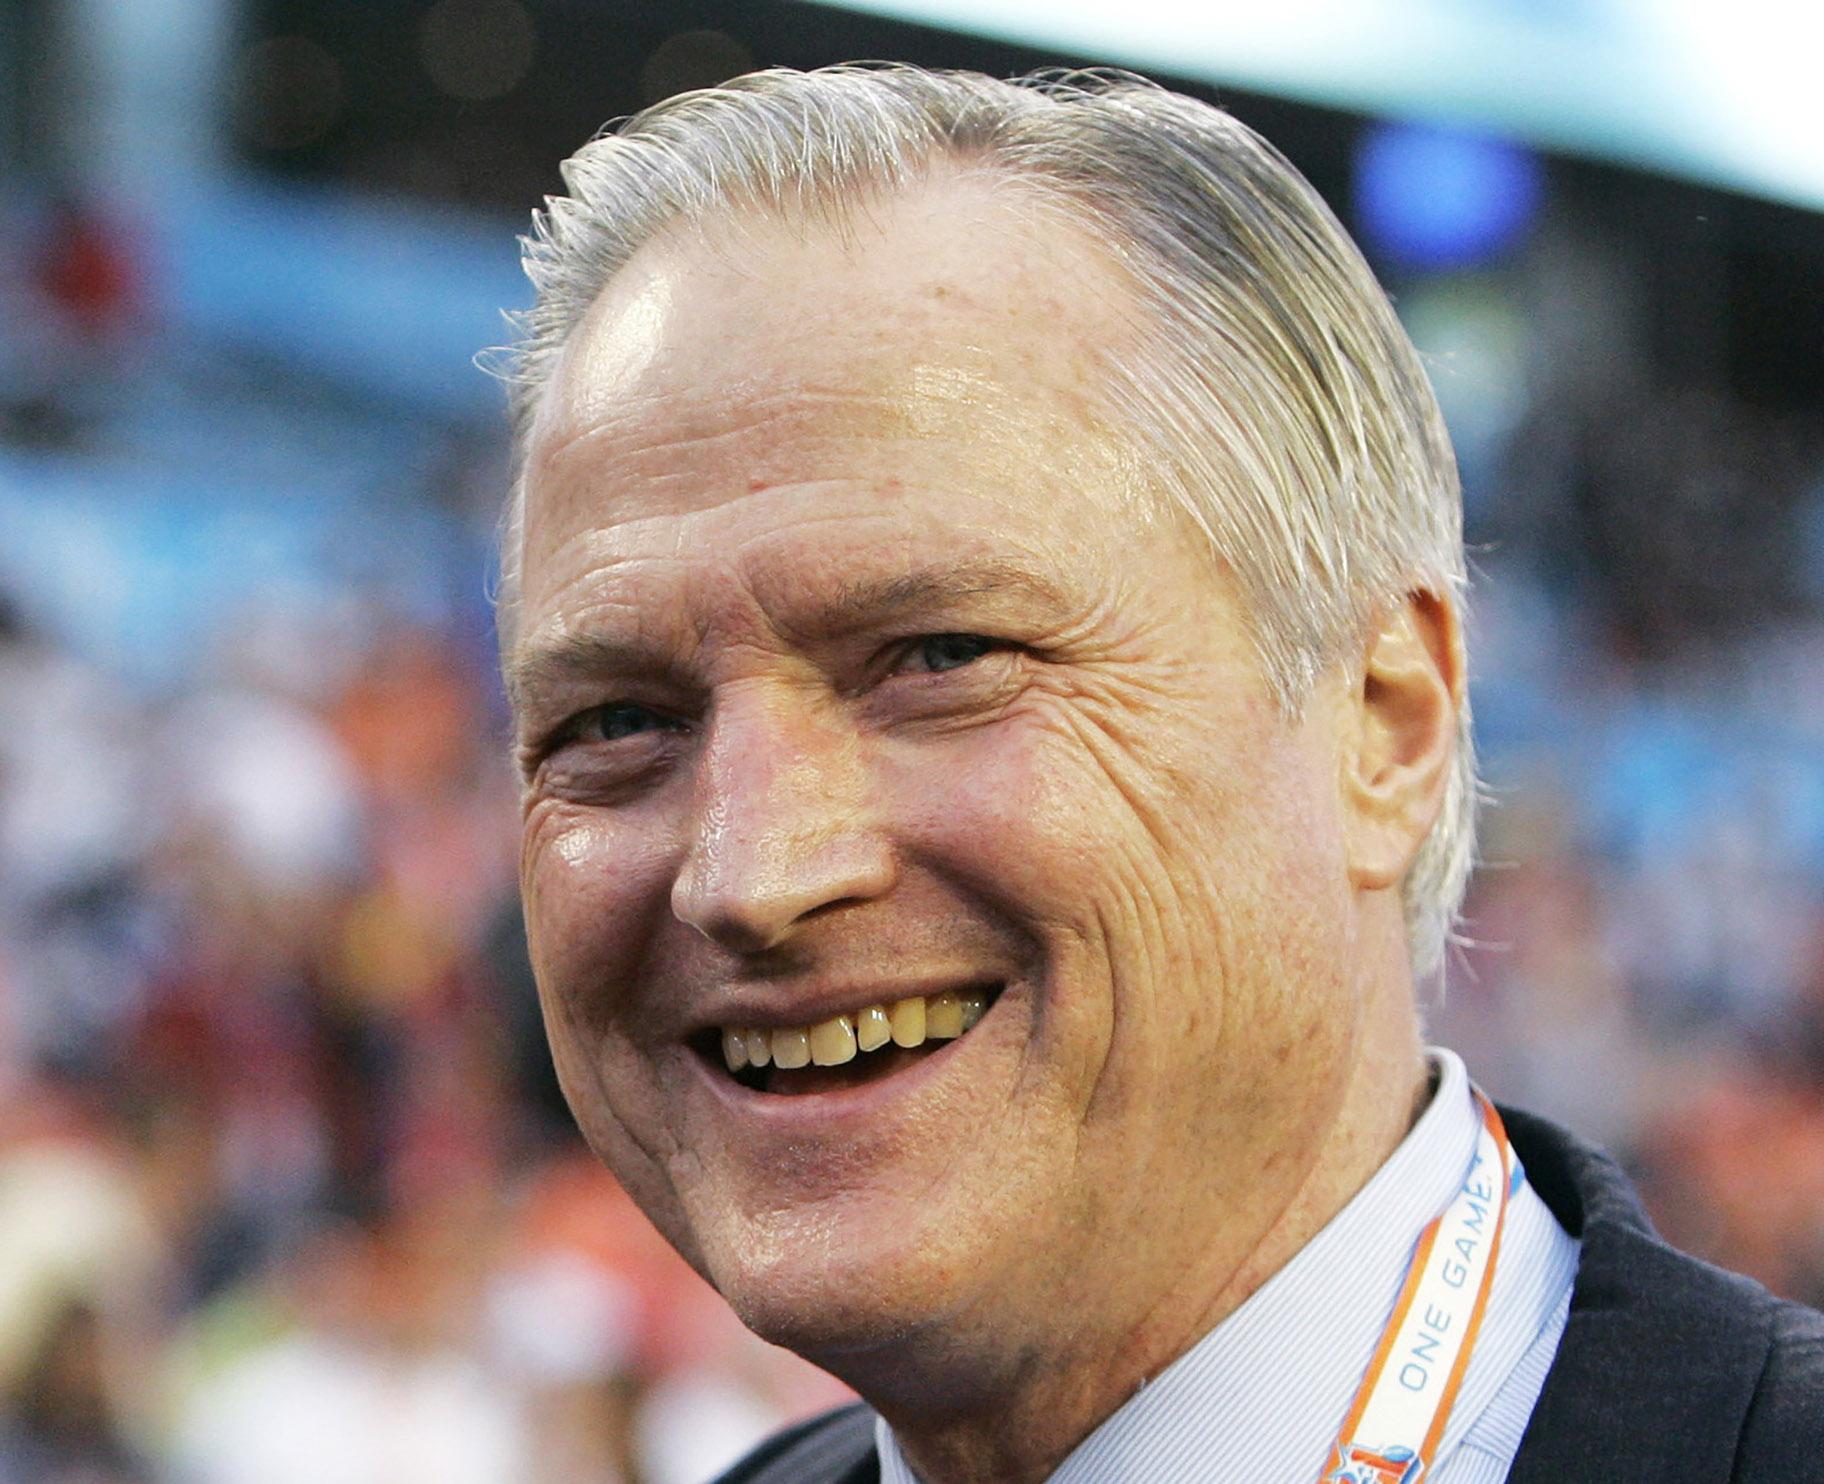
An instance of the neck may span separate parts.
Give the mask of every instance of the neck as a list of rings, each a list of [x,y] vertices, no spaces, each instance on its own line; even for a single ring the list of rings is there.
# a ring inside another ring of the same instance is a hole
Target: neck
[[[1217,1270],[1190,1272],[1110,1345],[1099,1331],[1086,1333],[1079,1353],[1029,1356],[993,1390],[993,1405],[983,1405],[982,1392],[932,1413],[878,1404],[904,1454],[924,1484],[1043,1484],[1075,1447],[1148,1382],[1219,1325],[1295,1255],[1366,1183],[1397,1147],[1426,1105],[1430,1084],[1410,995],[1399,997],[1365,1026],[1340,1104],[1326,1136],[1291,1197],[1236,1261],[1231,1247]],[[856,1388],[871,1400],[894,1391],[890,1383],[877,1389],[862,1382]]]

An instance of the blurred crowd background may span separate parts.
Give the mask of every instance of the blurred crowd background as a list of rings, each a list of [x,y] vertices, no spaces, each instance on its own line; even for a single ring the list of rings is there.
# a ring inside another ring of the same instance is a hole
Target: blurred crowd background
[[[547,0],[17,0],[0,12],[0,1484],[697,1484],[759,1435],[840,1395],[834,1382],[748,1337],[648,1228],[570,1129],[545,1054],[515,900],[517,818],[488,602],[492,533],[507,469],[500,390],[469,359],[525,300],[512,241],[567,154],[607,118],[751,67],[881,56],[1009,73],[1074,57],[816,5]],[[1622,1156],[1672,1239],[1798,1298],[1824,1301],[1824,219],[1816,211],[1468,130],[1193,84],[1278,141],[1361,238],[1430,362],[1459,445],[1475,564],[1473,692],[1492,803],[1465,936],[1430,1024],[1493,1093],[1560,1118]]]

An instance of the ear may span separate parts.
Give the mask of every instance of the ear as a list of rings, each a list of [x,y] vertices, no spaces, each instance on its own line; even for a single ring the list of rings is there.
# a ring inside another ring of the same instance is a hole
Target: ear
[[[1344,756],[1343,801],[1348,821],[1349,873],[1357,889],[1378,890],[1396,886],[1403,880],[1439,812],[1455,756],[1459,713],[1465,702],[1466,674],[1460,620],[1455,600],[1450,595],[1417,590],[1385,610],[1372,631],[1363,656],[1359,690],[1353,699],[1357,712],[1354,757]]]

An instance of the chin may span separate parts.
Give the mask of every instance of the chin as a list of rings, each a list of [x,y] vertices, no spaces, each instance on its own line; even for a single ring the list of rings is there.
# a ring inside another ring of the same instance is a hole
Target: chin
[[[901,1351],[918,1332],[943,1325],[967,1298],[957,1290],[956,1276],[976,1271],[977,1264],[915,1223],[890,1222],[871,1231],[821,1213],[781,1213],[778,1222],[750,1222],[721,1242],[707,1243],[705,1274],[747,1326],[762,1338],[842,1373],[844,1358],[858,1359],[885,1347]]]
[[[777,1285],[744,1280],[721,1289],[740,1320],[761,1339],[796,1353],[856,1385],[866,1376],[871,1356],[903,1356],[916,1335],[938,1324],[945,1307],[921,1300],[897,1284],[846,1266],[811,1277],[797,1273]]]
[[[907,1312],[905,1305],[875,1296],[865,1296],[844,1290],[820,1296],[742,1291],[730,1297],[731,1306],[744,1325],[763,1340],[788,1350],[857,1385],[858,1366],[865,1366],[869,1357],[879,1354],[903,1355],[912,1339],[933,1322],[930,1313]]]

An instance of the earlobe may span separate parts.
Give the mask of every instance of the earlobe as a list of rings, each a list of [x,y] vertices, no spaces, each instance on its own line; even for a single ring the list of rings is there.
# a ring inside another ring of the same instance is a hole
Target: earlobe
[[[1345,760],[1344,799],[1350,815],[1349,844],[1351,879],[1358,888],[1375,891],[1399,885],[1437,816],[1456,749],[1457,725],[1466,683],[1463,645],[1456,601],[1448,595],[1416,590],[1388,609],[1372,632],[1363,655],[1354,756]]]

